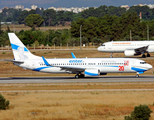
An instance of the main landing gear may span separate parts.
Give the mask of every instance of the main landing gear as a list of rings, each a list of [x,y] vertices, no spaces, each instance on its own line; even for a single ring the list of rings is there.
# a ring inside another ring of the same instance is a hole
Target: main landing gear
[[[113,53],[111,53],[110,56],[110,58],[113,58]]]
[[[150,54],[148,52],[147,57],[150,57]]]
[[[142,56],[142,58],[145,58],[146,56],[144,53]],[[150,54],[148,53],[147,52],[147,57],[150,57]]]
[[[75,78],[84,78],[84,74],[78,73],[79,74],[75,75]]]

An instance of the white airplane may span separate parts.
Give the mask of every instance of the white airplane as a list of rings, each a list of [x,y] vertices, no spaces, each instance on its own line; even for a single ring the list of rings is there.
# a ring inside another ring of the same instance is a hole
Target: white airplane
[[[126,55],[124,56],[128,56],[141,55],[142,53],[142,57],[146,57],[145,54],[146,53],[147,53],[147,57],[150,57],[150,54],[148,53],[154,52],[154,41],[110,41],[112,42],[107,42],[103,44],[99,47],[98,48],[97,47],[98,51],[104,52],[115,53],[123,53]]]
[[[32,54],[19,39],[14,33],[8,33],[13,52],[14,56],[14,60],[8,60],[14,63],[14,65],[21,67],[25,69],[29,69],[35,71],[51,73],[69,73],[76,74],[75,77],[75,78],[84,77],[94,76],[105,75],[108,73],[137,73],[136,77],[139,77],[139,74],[143,73],[148,70],[152,68],[152,66],[144,61],[142,60],[135,59],[131,58],[76,58],[74,54],[72,53],[73,58],[69,58],[55,59],[57,58],[51,59],[45,59],[42,55],[42,57],[37,56]]]

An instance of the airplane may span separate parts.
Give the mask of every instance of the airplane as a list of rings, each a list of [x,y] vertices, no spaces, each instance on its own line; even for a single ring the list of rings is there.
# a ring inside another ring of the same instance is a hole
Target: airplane
[[[144,61],[142,60],[130,58],[76,58],[74,54],[72,52],[72,57],[74,58],[65,58],[57,59],[55,58],[51,59],[47,59],[42,56],[42,57],[37,56],[31,53],[20,40],[14,33],[8,33],[9,38],[11,45],[14,57],[14,60],[6,60],[14,63],[14,65],[21,67],[25,69],[29,69],[34,71],[50,73],[67,73],[76,74],[74,78],[89,77],[102,75],[106,75],[108,73],[137,73],[135,77],[139,77],[139,75],[152,68],[152,66]]]
[[[98,51],[102,52],[106,52],[111,53],[111,57],[112,57],[112,53],[124,53],[126,57],[127,56],[132,56],[141,55],[141,53],[143,58],[145,58],[146,57],[145,53],[147,53],[147,57],[151,57],[150,56],[150,54],[148,53],[154,52],[154,41],[110,41],[112,42],[107,42],[102,44],[102,45],[97,48]]]

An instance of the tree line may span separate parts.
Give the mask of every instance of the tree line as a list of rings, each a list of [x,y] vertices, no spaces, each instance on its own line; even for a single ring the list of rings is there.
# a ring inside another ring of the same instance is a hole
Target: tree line
[[[66,21],[71,21],[69,22],[75,21],[79,18],[83,18],[85,19],[89,17],[103,17],[106,15],[113,16],[115,15],[119,17],[123,15],[124,13],[131,12],[136,12],[136,13],[139,17],[139,13],[142,12],[142,20],[146,21],[149,20],[153,20],[154,16],[154,8],[152,9],[151,9],[147,6],[131,6],[129,10],[126,10],[126,8],[117,7],[113,6],[108,6],[104,5],[95,9],[94,7],[90,7],[89,9],[85,10],[84,11],[77,14],[76,14],[72,12],[58,11],[57,13],[55,10],[51,9],[44,10],[43,8],[38,8],[35,10],[26,11],[26,10],[23,11],[19,9],[20,10],[18,10],[11,8],[8,9],[6,8],[2,10],[2,13],[0,13],[0,18],[2,22],[11,22],[21,24],[25,24],[25,19],[28,15],[33,14],[37,14],[41,15],[44,20],[44,25],[47,26],[51,26],[60,25],[58,24],[64,25]]]
[[[49,10],[43,10],[38,9],[29,11],[22,11],[18,10],[22,13],[15,15],[18,15],[18,19],[22,25],[22,23],[32,27],[32,30],[21,30],[20,32],[16,32],[17,35],[22,41],[25,45],[32,45],[37,42],[37,43],[45,45],[52,45],[54,44],[59,46],[61,42],[64,45],[68,44],[71,45],[79,45],[80,43],[80,29],[81,31],[82,43],[86,44],[87,43],[91,43],[99,44],[107,41],[116,40],[130,40],[130,34],[131,32],[132,40],[146,40],[147,38],[147,30],[149,30],[149,35],[150,39],[154,39],[154,30],[153,28],[154,24],[154,20],[148,20],[140,19],[137,12],[131,11],[131,9],[125,13],[125,9],[124,8],[109,6],[110,7],[105,6],[101,6],[97,9],[91,8],[82,12],[78,14],[73,14],[75,13],[61,11],[57,12],[51,9]],[[48,31],[35,30],[35,27],[43,25],[43,23],[50,26],[54,25],[59,21],[58,23],[62,24],[63,22],[71,20],[72,20],[71,25],[71,29],[69,30],[46,30]],[[0,43],[1,45],[5,45],[9,44],[7,33],[10,32],[9,26],[6,31],[1,30],[1,24],[0,26]],[[133,6],[132,9],[143,8],[148,6],[139,7],[138,5],[137,7]],[[11,20],[13,19],[13,11],[9,10],[10,14],[12,15]],[[116,11],[118,12],[112,12],[111,13],[112,9]],[[9,14],[9,13],[7,12],[6,19]],[[106,12],[101,12],[101,10],[104,11],[106,10]],[[102,16],[100,15],[98,14],[102,14]],[[10,8],[13,10],[15,9]],[[120,10],[122,9],[123,11]],[[89,10],[89,15],[88,13]]]
[[[84,36],[88,38],[89,42],[93,42],[94,40],[94,38],[99,38],[104,41],[119,40],[130,40],[130,34],[131,32],[132,40],[146,40],[147,38],[147,28],[149,31],[149,35],[150,39],[153,39],[154,34],[154,30],[153,28],[154,24],[154,20],[147,21],[143,21],[139,18],[137,13],[135,12],[128,12],[119,17],[114,15],[115,16],[106,15],[103,17],[89,17],[86,19],[81,18],[77,20],[72,22],[71,27],[71,35],[74,37],[80,37],[80,33],[79,31],[81,26],[82,30],[82,36]]]

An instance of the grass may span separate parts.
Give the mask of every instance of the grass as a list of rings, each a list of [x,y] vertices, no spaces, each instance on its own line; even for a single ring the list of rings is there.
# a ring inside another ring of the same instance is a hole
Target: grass
[[[150,109],[154,111],[153,101],[154,99],[154,91],[114,91],[108,92],[104,91],[102,92],[98,91],[88,92],[83,92],[75,91],[69,92],[65,91],[61,92],[55,91],[57,92],[39,92],[35,91],[37,92],[21,92],[3,93],[3,95],[6,99],[10,101],[10,109],[5,111],[0,111],[0,118],[4,120],[11,120],[12,118],[16,120],[27,120],[25,119],[31,120],[35,119],[36,120],[77,120],[94,120],[98,119],[107,120],[123,120],[125,115],[130,115],[131,111],[133,111],[134,107],[139,105],[140,104],[147,104],[150,108]],[[152,112],[150,120],[154,120],[154,115]]]
[[[13,91],[24,90],[22,91],[28,90],[32,91],[39,90],[107,90],[114,89],[118,90],[121,89],[125,90],[130,89],[153,89],[154,87],[154,83],[149,83],[149,82],[147,83],[75,83],[57,84],[59,83],[53,84],[50,83],[46,84],[0,84],[0,91]]]

